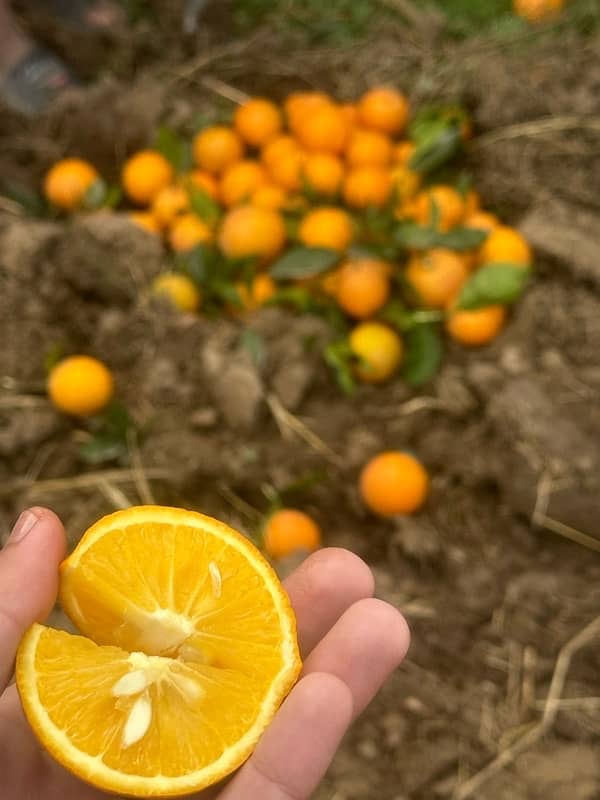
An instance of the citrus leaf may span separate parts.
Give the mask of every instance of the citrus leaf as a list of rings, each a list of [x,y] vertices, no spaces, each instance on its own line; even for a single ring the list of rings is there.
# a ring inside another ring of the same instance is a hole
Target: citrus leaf
[[[430,323],[417,325],[409,329],[404,336],[404,341],[406,349],[406,356],[402,373],[403,379],[411,386],[417,388],[431,380],[438,371],[442,358],[442,343],[438,325]]]
[[[339,386],[345,394],[350,395],[354,393],[356,389],[356,383],[352,368],[354,359],[354,355],[346,339],[332,342],[326,347],[323,353],[324,360],[333,371],[337,382]]]
[[[509,304],[515,302],[522,293],[531,275],[531,270],[521,265],[509,263],[490,263],[484,265],[472,275],[463,287],[458,302],[458,308],[467,309],[474,309],[495,304]]]
[[[438,239],[438,233],[435,229],[428,227],[419,225],[413,222],[404,222],[397,226],[393,233],[393,239],[399,245],[408,249],[415,249],[422,250],[429,249],[436,246]]]
[[[174,167],[178,171],[184,171],[190,169],[192,165],[192,157],[190,145],[181,137],[171,129],[165,126],[159,128],[155,138],[154,146]]]
[[[213,267],[216,259],[216,254],[213,248],[200,243],[197,247],[190,251],[179,255],[176,260],[176,266],[179,271],[182,272],[192,279],[196,284],[202,287],[206,284],[210,276],[214,271]]]
[[[488,232],[479,229],[471,228],[455,228],[447,232],[438,232],[436,242],[436,246],[461,251],[474,249],[480,246],[488,236]]]
[[[270,273],[274,279],[294,279],[319,275],[334,266],[340,258],[340,254],[336,251],[330,249],[320,248],[298,247],[290,250],[270,268]]]
[[[214,199],[204,191],[198,187],[193,185],[188,188],[191,209],[196,215],[209,224],[213,224],[219,220],[221,213],[221,209]]]
[[[107,197],[108,189],[106,183],[101,179],[96,179],[91,185],[85,194],[83,201],[83,206],[87,209],[91,210],[98,209],[104,205]]]
[[[457,152],[461,143],[460,129],[458,125],[444,121],[437,121],[428,128],[426,134],[421,139],[417,139],[417,148],[408,163],[409,169],[422,173],[430,173],[451,159]]]

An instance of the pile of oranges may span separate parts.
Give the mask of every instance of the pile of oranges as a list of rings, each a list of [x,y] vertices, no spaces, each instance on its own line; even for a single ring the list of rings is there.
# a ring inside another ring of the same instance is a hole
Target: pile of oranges
[[[180,170],[157,148],[134,153],[121,168],[121,188],[129,208],[122,208],[132,223],[161,238],[174,255],[173,266],[156,280],[150,291],[166,297],[185,313],[220,304],[224,313],[249,312],[266,303],[290,302],[295,293],[314,298],[316,308],[335,305],[346,327],[343,334],[346,360],[355,380],[377,383],[391,379],[407,357],[405,332],[423,322],[443,324],[449,337],[465,345],[486,345],[500,332],[507,318],[507,306],[517,296],[504,297],[501,284],[506,276],[488,266],[527,272],[533,257],[524,237],[482,207],[475,189],[437,180],[435,170],[422,169],[424,142],[406,97],[397,89],[382,86],[369,90],[355,102],[340,103],[322,92],[295,92],[280,106],[265,98],[252,98],[235,109],[230,124],[212,124],[199,131],[189,145],[193,163]],[[73,157],[55,164],[45,178],[45,194],[51,205],[70,213],[82,208],[101,178],[93,165]],[[209,253],[212,267],[201,276],[189,268],[189,260],[200,253],[205,260]],[[458,131],[463,142],[470,137],[470,123],[463,114]],[[387,311],[404,308],[403,323]],[[463,303],[467,284],[471,302]]]

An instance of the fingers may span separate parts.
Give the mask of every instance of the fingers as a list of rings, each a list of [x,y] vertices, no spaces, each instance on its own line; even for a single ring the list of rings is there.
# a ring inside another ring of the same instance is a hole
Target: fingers
[[[65,535],[63,527],[56,515],[46,509],[36,507],[24,512],[19,518],[4,549],[0,553],[0,694],[5,687],[11,675],[16,651],[23,634],[33,622],[42,620],[49,614],[55,601],[58,587],[58,566],[65,554]]]
[[[356,603],[347,610],[331,630],[316,647],[304,663],[304,674],[325,672],[335,676],[344,682],[351,691],[353,699],[353,717],[358,716],[379,690],[387,678],[401,663],[408,649],[410,641],[410,633],[404,617],[391,605],[376,599],[366,599]]]
[[[295,610],[297,619],[299,644],[303,657],[307,655],[347,609],[355,602],[372,596],[374,589],[374,581],[371,571],[361,559],[349,551],[338,548],[329,548],[318,551],[308,558],[285,582],[285,586]]]
[[[310,797],[324,775],[351,720],[353,706],[351,694],[347,686],[332,675],[314,673],[302,679],[292,691],[263,737],[254,753],[219,797],[222,800],[246,800],[251,797],[266,800],[304,800]]]

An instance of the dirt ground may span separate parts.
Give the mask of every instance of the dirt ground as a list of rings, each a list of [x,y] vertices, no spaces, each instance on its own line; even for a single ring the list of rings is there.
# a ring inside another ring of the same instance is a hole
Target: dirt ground
[[[5,113],[0,118],[0,176],[34,186],[48,164],[64,153],[86,155],[108,173],[164,119],[186,132],[195,116],[225,102],[214,90],[215,79],[248,92],[279,96],[295,86],[320,86],[347,98],[384,79],[401,84],[415,100],[459,97],[473,110],[476,129],[468,164],[486,204],[525,232],[535,248],[537,279],[494,346],[470,353],[451,346],[440,375],[417,395],[399,381],[383,388],[363,388],[350,399],[339,394],[319,354],[330,333],[324,321],[269,308],[248,322],[266,343],[262,360],[251,357],[240,321],[181,317],[144,299],[144,288],[164,263],[160,245],[116,216],[94,215],[68,222],[22,217],[9,202],[0,215],[0,531],[26,503],[47,503],[63,516],[73,543],[89,523],[120,504],[149,498],[139,470],[113,464],[98,470],[82,464],[77,449],[85,433],[50,408],[43,394],[45,356],[55,345],[97,355],[115,370],[120,395],[143,431],[132,465],[142,464],[155,500],[204,510],[251,532],[265,503],[263,486],[286,487],[305,475],[323,475],[298,501],[320,521],[327,545],[346,546],[365,558],[375,571],[378,595],[405,611],[414,640],[407,660],[352,731],[316,798],[320,800],[424,800],[473,797],[479,800],[596,800],[600,795],[600,649],[597,637],[577,637],[600,613],[598,498],[600,491],[600,241],[598,237],[600,169],[600,39],[566,29],[558,36],[524,36],[509,45],[486,40],[449,42],[432,30],[382,25],[365,44],[293,50],[267,28],[233,41],[221,15],[200,32],[195,43],[181,44],[172,19],[164,19],[162,41],[146,22],[113,43],[114,73],[40,122],[26,123]],[[365,512],[356,495],[356,475],[367,458],[385,447],[414,449],[433,475],[433,491],[424,512],[400,525],[379,521]],[[467,793],[470,779],[539,723],[545,712],[549,730]],[[69,53],[82,70],[96,75],[98,55],[92,42]],[[544,706],[551,687],[556,705]]]

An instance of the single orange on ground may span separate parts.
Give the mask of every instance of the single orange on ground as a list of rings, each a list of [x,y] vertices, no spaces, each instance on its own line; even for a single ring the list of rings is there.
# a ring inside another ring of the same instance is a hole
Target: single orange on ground
[[[197,189],[203,192],[214,200],[218,200],[219,189],[217,181],[214,176],[203,170],[197,169],[188,173],[184,177],[183,181],[184,185]]]
[[[380,261],[365,258],[348,261],[340,267],[337,273],[336,298],[339,305],[347,314],[358,319],[365,319],[371,317],[384,306],[390,296],[390,282],[385,266]]]
[[[298,231],[298,237],[301,242],[308,247],[327,248],[340,251],[345,251],[353,239],[353,222],[348,213],[341,209],[326,206],[316,208],[308,212],[301,221]]]
[[[386,325],[376,322],[364,322],[357,326],[350,334],[348,341],[351,350],[357,361],[354,367],[354,372],[359,379],[366,383],[382,383],[391,378],[396,372],[402,361],[404,352],[402,341],[397,333]]]
[[[428,308],[443,308],[455,298],[465,282],[469,274],[465,262],[458,254],[451,250],[443,248],[436,248],[421,254],[414,256],[410,261],[406,270],[406,277],[408,282],[415,291],[420,301]]]
[[[131,222],[133,222],[138,227],[151,234],[158,235],[162,233],[162,227],[151,212],[147,211],[133,211],[127,212],[127,216]]]
[[[450,310],[446,325],[447,331],[452,338],[465,345],[477,346],[486,344],[493,340],[499,333],[503,326],[506,318],[506,308],[499,305],[493,305],[471,310]]]
[[[193,140],[193,154],[196,165],[212,174],[223,172],[225,169],[241,159],[243,155],[244,149],[242,141],[236,132],[227,126],[216,125],[208,127],[198,133]]]
[[[303,176],[306,183],[311,190],[319,194],[327,196],[335,196],[340,189],[344,173],[344,168],[341,160],[336,156],[325,153],[309,154],[304,160],[303,169]]]
[[[44,181],[44,194],[48,201],[58,208],[71,212],[81,206],[85,199],[87,193],[93,184],[100,179],[100,175],[92,164],[82,159],[76,158],[68,158],[55,163],[46,174]]]
[[[382,516],[393,516],[416,512],[423,504],[428,494],[429,484],[428,474],[420,461],[407,453],[396,451],[388,451],[378,455],[366,464],[361,473],[359,481],[360,494],[368,507],[374,512]]]
[[[267,174],[265,169],[259,162],[248,159],[239,161],[228,168],[223,174],[220,185],[220,197],[223,204],[229,207],[248,201],[255,190],[267,181]]]
[[[263,183],[255,189],[250,198],[250,204],[269,209],[278,210],[284,208],[288,201],[288,196],[283,188],[273,183]]]
[[[190,205],[190,200],[187,191],[181,186],[172,185],[160,190],[153,200],[151,210],[154,217],[158,223],[162,228],[166,228],[172,225],[176,218],[188,210]]]
[[[335,154],[340,154],[346,146],[349,135],[349,126],[340,108],[332,104],[327,104],[318,107],[301,121],[298,126],[297,135],[301,145],[310,151],[325,152]]]
[[[268,519],[264,528],[263,535],[265,551],[273,558],[278,559],[283,558],[299,550],[313,551],[319,548],[321,544],[321,533],[319,527],[311,517],[305,513],[298,510],[284,508],[273,513]]]
[[[201,244],[210,242],[213,238],[213,234],[209,226],[193,213],[186,213],[176,218],[169,231],[168,240],[171,247],[175,252],[185,252],[193,249]]]
[[[389,171],[380,167],[359,167],[349,171],[346,176],[343,187],[343,193],[346,203],[353,208],[364,209],[370,207],[379,208],[385,205],[391,196],[393,185]]]
[[[412,141],[404,140],[399,142],[394,146],[393,153],[393,160],[396,164],[403,165],[408,165],[409,162],[416,150],[416,146]]]
[[[153,150],[144,150],[133,155],[124,164],[121,177],[124,190],[130,199],[138,205],[150,205],[160,191],[173,182],[174,172],[172,165],[160,152]]]
[[[415,201],[415,209],[417,221],[424,225],[432,225],[436,215],[438,219],[437,228],[442,231],[447,231],[456,226],[462,221],[465,213],[465,202],[457,190],[450,186],[444,185],[437,185],[431,187],[419,194]]]
[[[106,407],[113,396],[114,384],[112,374],[105,364],[97,359],[86,355],[75,355],[64,359],[52,368],[48,376],[47,387],[50,399],[56,408],[68,414],[79,416],[90,416],[98,413]]]
[[[257,257],[264,261],[273,258],[284,247],[286,239],[286,228],[281,214],[274,210],[250,205],[237,207],[228,212],[223,219],[218,238],[220,248],[226,257],[234,259]]]
[[[275,104],[265,98],[252,98],[237,109],[234,118],[234,125],[239,135],[252,147],[261,147],[274,138],[280,133],[283,123],[281,113]]]
[[[496,228],[500,226],[500,221],[493,213],[481,210],[478,210],[466,216],[463,222],[464,227],[481,230],[489,233]]]
[[[381,132],[367,129],[355,129],[351,134],[346,152],[346,157],[349,165],[353,167],[369,166],[384,167],[389,165],[392,159],[393,148],[391,139]]]
[[[165,298],[181,311],[190,312],[196,311],[200,307],[202,298],[201,294],[195,283],[187,276],[180,273],[172,272],[165,272],[155,278],[152,284],[152,294],[157,297],[161,297]]]
[[[364,126],[392,135],[397,135],[402,131],[408,118],[409,108],[407,99],[401,92],[389,87],[376,87],[365,93],[359,101],[358,110],[360,121]]]
[[[519,16],[531,22],[537,22],[547,20],[559,13],[563,8],[565,4],[565,0],[513,0],[513,8],[515,13]]]
[[[223,779],[246,760],[298,676],[301,667],[293,609],[275,573],[259,551],[245,537],[215,519],[186,510],[145,505],[111,514],[93,525],[61,567],[60,597],[64,609],[84,635],[77,636],[36,624],[25,635],[17,655],[17,685],[29,723],[45,747],[66,768],[103,791],[141,797],[162,797],[191,794]]]
[[[532,252],[530,246],[521,234],[513,228],[501,225],[493,230],[482,245],[480,251],[480,263],[501,262],[511,263],[529,267],[532,262]]]
[[[262,273],[255,276],[249,284],[241,282],[236,284],[236,288],[242,308],[247,311],[253,311],[265,304],[277,292],[277,286],[274,280],[268,274]]]

